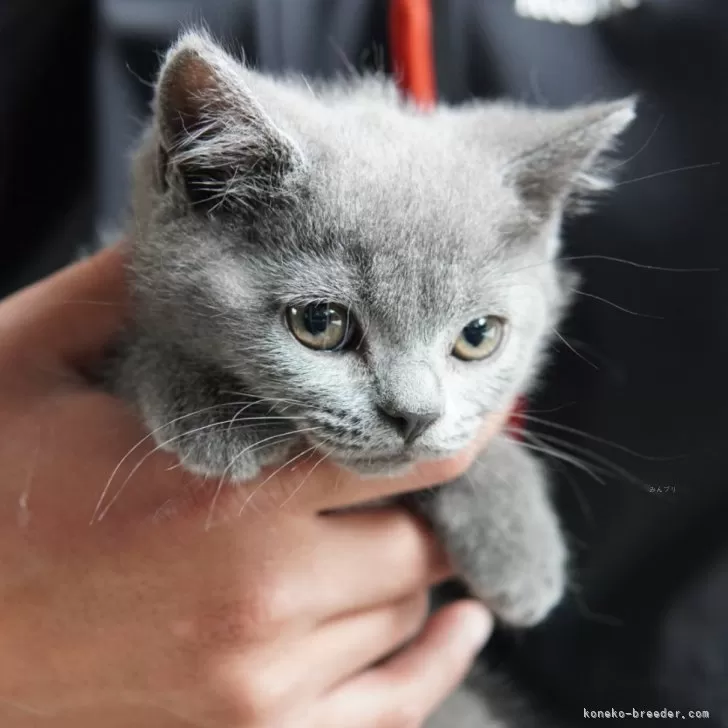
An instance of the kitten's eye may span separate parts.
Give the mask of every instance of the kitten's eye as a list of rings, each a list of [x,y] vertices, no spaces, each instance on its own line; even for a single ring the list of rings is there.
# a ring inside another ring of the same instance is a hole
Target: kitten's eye
[[[289,306],[286,312],[286,317],[289,328],[299,342],[312,349],[330,351],[343,349],[352,339],[355,329],[354,321],[348,309],[341,305],[330,303],[311,303],[301,306]]]
[[[468,361],[483,359],[493,354],[502,342],[505,323],[503,319],[495,316],[486,316],[471,321],[461,332],[453,348],[453,354],[460,359]]]

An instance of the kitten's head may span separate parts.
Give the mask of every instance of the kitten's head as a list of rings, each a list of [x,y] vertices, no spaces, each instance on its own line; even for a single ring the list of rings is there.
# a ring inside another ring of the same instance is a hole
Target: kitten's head
[[[372,79],[316,88],[296,79],[272,79],[244,67],[202,35],[187,34],[169,52],[158,80],[154,122],[137,162],[135,194],[135,274],[140,326],[151,336],[205,365],[233,374],[247,394],[266,399],[279,414],[288,414],[307,438],[353,468],[365,469],[447,454],[471,441],[487,414],[504,409],[527,387],[566,298],[556,259],[561,219],[593,192],[608,188],[603,156],[633,116],[632,99],[560,111],[537,111],[504,104],[477,103],[425,112],[399,100],[389,84]]]

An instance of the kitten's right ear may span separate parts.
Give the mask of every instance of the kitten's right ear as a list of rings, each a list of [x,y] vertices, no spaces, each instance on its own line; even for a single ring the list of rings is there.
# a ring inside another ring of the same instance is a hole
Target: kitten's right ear
[[[168,53],[161,70],[156,90],[155,118],[160,140],[160,172],[163,184],[181,188],[189,203],[206,211],[258,207],[281,193],[285,176],[298,162],[298,153],[292,142],[273,123],[251,92],[244,79],[245,68],[203,33],[192,32],[184,34]]]
[[[634,119],[636,98],[631,97],[617,101],[598,103],[559,111],[551,110],[527,110],[521,126],[523,150],[509,165],[508,178],[535,221],[542,222],[557,214],[572,214],[589,210],[589,198],[614,186],[610,170],[614,165],[606,158],[619,136]]]

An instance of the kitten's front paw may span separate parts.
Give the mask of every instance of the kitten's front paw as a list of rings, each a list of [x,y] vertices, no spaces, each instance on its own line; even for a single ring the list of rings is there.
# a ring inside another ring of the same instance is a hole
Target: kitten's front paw
[[[500,619],[514,626],[525,627],[534,625],[544,619],[561,598],[565,587],[567,554],[556,514],[548,500],[545,477],[540,464],[516,443],[499,437],[479,459],[476,467],[464,478],[438,489],[428,498],[421,499],[417,507],[429,520],[461,576],[473,594],[487,604]]]
[[[513,488],[509,494],[513,500],[510,513],[502,516],[480,548],[466,555],[462,562],[463,576],[474,594],[483,600],[502,621],[516,627],[529,627],[541,622],[560,601],[564,592],[567,573],[567,551],[556,514],[546,497],[545,485],[539,468],[519,468],[519,484],[510,479]]]
[[[468,582],[474,594],[483,600],[501,620],[515,627],[531,627],[544,620],[562,598],[566,581],[566,552],[560,539],[548,539],[549,543],[538,553],[523,556],[519,563],[511,562],[514,568],[502,582],[499,588],[494,590],[493,585],[470,578]]]

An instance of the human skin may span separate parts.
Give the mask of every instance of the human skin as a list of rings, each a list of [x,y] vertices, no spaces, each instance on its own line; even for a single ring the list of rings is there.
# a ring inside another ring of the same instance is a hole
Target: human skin
[[[158,452],[133,413],[84,377],[122,322],[125,308],[124,248],[119,245],[0,302],[0,723],[6,728],[46,726],[171,728],[191,725],[215,728],[401,728],[420,725],[460,681],[491,630],[491,617],[481,604],[464,599],[428,617],[427,588],[450,574],[447,560],[424,527],[404,511],[393,508],[330,512],[452,479],[465,472],[477,450],[502,424],[505,414],[489,420],[479,441],[452,459],[420,465],[403,477],[362,480],[324,460],[267,472],[254,482],[236,486],[203,481],[183,471],[170,454]]]

